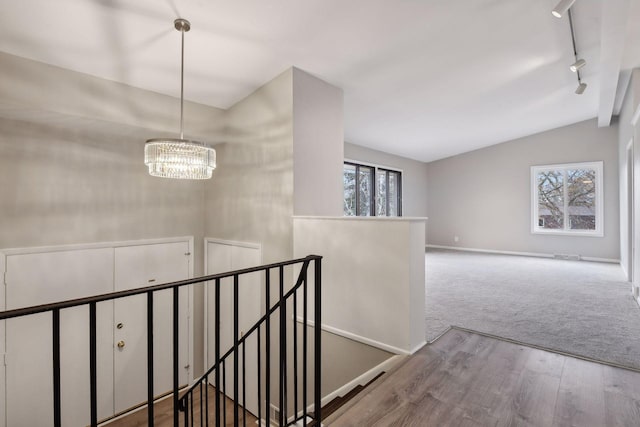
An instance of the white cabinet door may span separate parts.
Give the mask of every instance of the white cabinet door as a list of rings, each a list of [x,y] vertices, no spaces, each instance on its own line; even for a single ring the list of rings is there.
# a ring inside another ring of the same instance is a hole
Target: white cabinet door
[[[177,242],[118,247],[111,244],[93,248],[53,248],[46,251],[13,251],[3,256],[6,286],[4,302],[7,309],[50,303],[149,285],[185,279],[190,276],[189,240]],[[126,300],[104,302],[97,305],[97,362],[98,418],[103,419],[146,400],[146,295]],[[15,426],[51,426],[53,415],[52,332],[52,317],[49,313],[4,321],[3,335],[6,353],[3,387],[4,396],[0,425]],[[61,373],[61,413],[63,425],[82,426],[90,423],[89,358],[89,311],[88,306],[62,310],[60,315]],[[172,290],[154,297],[155,395],[172,390]],[[185,288],[180,291],[179,309],[180,385],[188,383],[190,352],[189,291]],[[125,348],[117,348],[118,341],[125,341]],[[32,410],[35,401],[39,410]]]
[[[147,401],[147,295],[142,295],[114,301],[114,368],[115,408],[116,414]],[[189,246],[188,242],[169,243],[122,247],[115,248],[115,290],[118,291],[187,279],[190,273],[188,252]],[[173,331],[172,324],[173,290],[168,290],[154,294],[154,391],[156,396],[171,391],[173,387]],[[179,292],[179,377],[180,385],[187,385],[189,370],[189,354],[188,289],[184,286]]]
[[[113,248],[92,249],[10,255],[6,257],[6,308],[11,309],[110,292],[113,290]],[[7,426],[51,426],[53,415],[52,336],[52,317],[50,313],[6,320],[6,416]],[[61,368],[61,408],[62,424],[70,426],[86,425],[90,422],[89,405],[89,314],[88,306],[62,310],[60,318]],[[113,360],[111,327],[113,312],[111,303],[102,303],[97,306],[98,414],[101,418],[113,415]]]
[[[259,245],[208,240],[206,242],[207,253],[206,266],[206,274],[214,274],[261,265],[261,251]],[[238,315],[240,335],[244,334],[261,316],[262,279],[259,273],[248,275],[242,275],[239,279],[239,308]],[[233,278],[221,280],[220,323],[220,356],[233,347]],[[245,351],[246,357],[246,408],[256,415],[258,410],[257,393],[257,337],[248,338]],[[207,369],[215,363],[215,283],[210,281],[207,285],[207,303],[206,307],[207,315],[207,352],[206,357]],[[226,394],[233,398],[233,356],[227,358],[226,367]],[[238,375],[242,382],[242,369]],[[242,387],[238,391],[242,397]],[[209,379],[214,382],[214,377]]]

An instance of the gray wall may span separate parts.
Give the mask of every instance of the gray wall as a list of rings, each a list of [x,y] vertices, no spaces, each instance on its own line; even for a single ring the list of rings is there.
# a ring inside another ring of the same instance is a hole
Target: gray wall
[[[637,138],[638,124],[633,124],[632,119],[640,102],[640,70],[635,69],[632,73],[631,81],[627,90],[619,118],[619,131],[618,146],[620,197],[620,241],[621,265],[637,289],[640,285],[640,260],[638,256],[638,249],[640,244],[640,143]],[[630,141],[633,141],[631,155],[630,157],[627,148]],[[632,185],[630,181],[628,163],[631,162]],[[630,187],[633,194],[629,193]],[[628,208],[632,205],[632,209]]]
[[[316,215],[337,210],[336,205],[341,207],[342,193],[340,177],[342,169],[342,92],[299,70],[289,69],[229,109],[226,128],[227,142],[216,146],[220,161],[212,180],[205,183],[206,204],[205,235],[210,237],[262,243],[264,264],[293,258],[293,224],[294,204],[303,213]],[[323,394],[331,392],[391,356],[387,352],[323,331]],[[307,177],[323,162],[307,163],[323,155],[329,166],[326,170],[318,169],[314,177]],[[324,185],[319,198],[325,205],[318,205],[317,200],[307,198],[307,192]],[[344,354],[350,355],[340,364],[327,363]],[[277,279],[273,277],[271,295],[277,295]],[[301,163],[308,167],[295,168],[294,163],[302,156]],[[318,105],[314,105],[313,98],[321,97]],[[337,127],[332,130],[321,130],[325,126]],[[277,360],[274,359],[272,369],[277,369]],[[295,186],[300,186],[301,194],[294,190]],[[273,330],[272,337],[277,338],[277,331]]]
[[[342,166],[344,133],[343,124],[343,91],[297,68],[293,68],[293,115],[294,143],[293,147],[294,159],[294,215],[314,215],[337,216],[342,215],[343,192],[342,185]]]
[[[294,201],[293,70],[287,71],[227,111],[187,102],[185,106],[185,136],[217,144],[218,166],[212,181],[200,182],[169,180],[150,177],[143,162],[143,143],[147,138],[175,135],[179,127],[179,103],[177,99],[13,56],[0,53],[0,67],[3,71],[0,91],[0,248],[85,243],[189,235],[195,236],[195,275],[203,273],[203,236],[261,242],[264,262],[279,261],[292,257],[292,220]],[[368,363],[388,357],[385,352],[338,337],[329,337],[326,354],[351,353],[350,366],[325,370],[327,384],[341,385],[373,366]],[[201,372],[203,365],[202,329],[203,295],[197,288],[194,307],[195,341],[195,374]],[[308,120],[313,118],[313,93],[322,84],[314,82],[307,89],[300,105]],[[325,123],[341,116],[341,103],[334,97],[342,91],[333,88],[333,98],[322,105],[335,104],[340,111],[325,111]],[[342,138],[340,134],[338,148],[333,147],[334,165],[342,165]],[[317,124],[307,122],[300,130],[308,135]],[[327,192],[327,199],[341,197],[341,189]],[[298,83],[308,82],[313,76],[304,76]],[[334,132],[341,133],[341,125]]]
[[[346,142],[344,144],[344,158],[350,160],[363,162],[402,170],[403,216],[414,217],[427,217],[427,189],[428,177],[427,170],[428,168],[426,163],[398,156]]]
[[[618,146],[619,176],[620,223],[620,263],[627,276],[631,270],[630,261],[629,245],[632,238],[630,234],[629,219],[629,198],[628,194],[629,186],[628,178],[627,174],[629,169],[627,164],[628,158],[627,148],[634,135],[634,129],[631,123],[631,118],[633,114],[633,95],[632,86],[637,83],[632,80],[627,89],[618,120],[619,131]]]
[[[437,161],[428,164],[428,244],[495,250],[550,254],[559,253],[611,259],[620,259],[618,169],[618,127],[615,123],[609,128],[597,128],[596,120],[590,120]],[[530,166],[537,165],[591,161],[604,161],[604,237],[591,237],[536,235],[531,233],[531,199]],[[456,234],[460,240],[454,243]]]
[[[263,262],[270,263],[291,259],[293,252],[293,232],[292,225],[293,205],[293,148],[292,71],[289,69],[232,107],[228,111],[226,135],[229,142],[216,146],[219,161],[212,180],[206,182],[206,211],[205,230],[208,237],[263,243]]]
[[[176,135],[179,129],[179,100],[170,97],[6,54],[0,52],[0,67],[3,71],[0,87],[0,216],[0,248],[43,246],[193,235],[195,239],[194,256],[194,273],[199,276],[203,271],[203,250],[205,195],[205,183],[152,178],[143,162],[144,142],[150,138]],[[187,137],[197,137],[213,143],[221,140],[225,123],[225,111],[207,106],[185,102],[185,127]],[[200,289],[196,289],[194,320],[195,329],[194,354],[195,374],[202,368],[202,298]]]
[[[2,222],[0,229],[0,248],[69,244],[191,235],[203,237],[204,187],[200,182],[155,179],[149,175],[143,161],[144,140],[154,132],[129,126],[58,118],[49,122],[6,119],[0,118],[0,215]]]

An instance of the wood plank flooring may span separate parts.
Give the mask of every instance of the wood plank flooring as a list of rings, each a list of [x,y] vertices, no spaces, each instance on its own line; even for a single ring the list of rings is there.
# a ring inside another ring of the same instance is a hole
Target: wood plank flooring
[[[381,377],[364,396],[358,397],[335,414],[324,420],[324,424],[337,427],[346,426],[532,426],[578,426],[582,427],[625,426],[640,426],[640,373],[541,350],[452,328],[433,344],[424,347],[390,375]]]
[[[154,427],[173,427],[173,399],[170,397],[154,403]],[[147,426],[147,409],[145,407],[125,416],[105,423],[100,425],[107,427],[132,427]],[[233,400],[225,398],[226,412],[226,424],[221,415],[221,424],[228,426],[234,426],[234,409]],[[194,396],[194,419],[193,426],[207,425],[203,421],[201,425],[200,394],[198,389],[196,389]],[[215,388],[209,386],[208,398],[209,404],[209,425],[215,425]],[[247,411],[246,424],[243,421],[243,417],[242,408],[240,408],[240,426],[244,425],[253,427],[257,425],[257,418]],[[184,413],[180,412],[180,420],[181,426],[184,422]],[[204,413],[201,419],[205,419]]]

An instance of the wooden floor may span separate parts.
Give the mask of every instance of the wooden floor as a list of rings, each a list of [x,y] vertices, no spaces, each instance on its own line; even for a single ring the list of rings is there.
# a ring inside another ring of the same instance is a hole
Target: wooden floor
[[[173,399],[170,397],[157,402],[154,406],[154,427],[173,427]],[[146,406],[141,409],[128,415],[103,424],[106,427],[127,427],[148,426],[147,419],[148,415]],[[196,426],[207,425],[204,421],[201,424],[200,397],[199,389],[195,390],[193,407],[194,411],[194,420],[192,425]],[[215,425],[215,389],[209,385],[208,399],[209,403],[209,425]],[[234,426],[234,409],[233,400],[226,398],[226,423],[223,424],[223,418],[221,413],[221,424],[228,426]],[[247,411],[246,426],[257,426],[257,418]],[[242,408],[240,408],[240,426],[244,426],[243,419]],[[184,413],[180,412],[180,423],[184,426]],[[205,414],[203,414],[201,419],[205,420]]]
[[[475,334],[455,329],[451,329],[433,344],[426,346],[393,372],[380,378],[365,395],[355,399],[334,415],[325,420],[325,424],[333,427],[348,426],[553,426],[640,426],[640,373],[591,362]]]

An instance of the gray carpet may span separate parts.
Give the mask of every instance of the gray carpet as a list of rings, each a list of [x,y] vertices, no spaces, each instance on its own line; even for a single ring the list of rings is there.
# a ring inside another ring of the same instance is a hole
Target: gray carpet
[[[630,284],[626,283],[620,265],[580,261],[573,261],[429,249],[426,254],[426,315],[427,341],[432,341],[451,325],[470,329],[547,348],[640,369],[640,308],[631,296]]]

